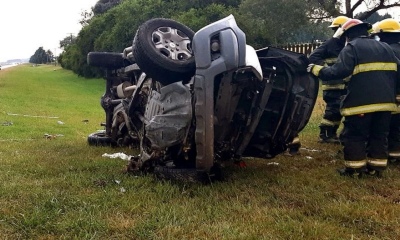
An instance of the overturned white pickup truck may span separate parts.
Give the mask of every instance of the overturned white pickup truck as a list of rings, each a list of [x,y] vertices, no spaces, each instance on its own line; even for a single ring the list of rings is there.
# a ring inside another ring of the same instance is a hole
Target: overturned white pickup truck
[[[271,158],[285,151],[288,144],[306,125],[311,115],[318,92],[318,79],[305,72],[309,61],[304,55],[272,47],[255,50],[247,44],[245,34],[238,27],[233,16],[228,16],[201,29],[195,33],[181,23],[168,19],[151,19],[140,26],[134,38],[133,45],[126,48],[122,53],[92,52],[88,54],[88,65],[105,68],[106,90],[101,99],[101,104],[106,114],[105,129],[103,133],[89,134],[88,141],[90,145],[133,145],[139,147],[140,154],[130,160],[129,169],[154,173],[161,178],[192,180],[201,180],[220,177],[220,162],[230,160],[239,160],[243,156]]]

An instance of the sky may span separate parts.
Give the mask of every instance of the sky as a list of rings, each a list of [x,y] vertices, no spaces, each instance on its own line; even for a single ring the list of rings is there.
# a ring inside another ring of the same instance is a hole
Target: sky
[[[0,6],[0,62],[4,62],[12,59],[23,59],[30,58],[39,47],[43,47],[45,51],[50,50],[57,56],[61,51],[59,48],[59,41],[72,34],[76,36],[82,27],[79,23],[82,11],[89,10],[96,4],[98,0],[2,0]]]

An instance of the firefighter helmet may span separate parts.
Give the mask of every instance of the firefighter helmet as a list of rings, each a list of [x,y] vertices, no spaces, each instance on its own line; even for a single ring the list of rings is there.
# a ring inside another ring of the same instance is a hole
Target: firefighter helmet
[[[373,25],[373,33],[377,34],[378,33],[383,32],[396,33],[400,33],[400,23],[394,19],[388,18],[390,19],[385,19]]]
[[[332,22],[330,26],[327,27],[331,28],[337,28],[342,26],[345,22],[349,20],[349,18],[345,16],[339,16],[335,18]]]
[[[371,24],[362,22],[361,20],[357,19],[350,19],[344,23],[341,28],[342,28],[344,32],[345,32],[352,28],[356,26],[366,26],[368,30],[372,28]]]
[[[375,34],[379,32],[379,24],[380,22],[379,21],[373,24],[371,30],[370,28],[370,33],[373,34]]]

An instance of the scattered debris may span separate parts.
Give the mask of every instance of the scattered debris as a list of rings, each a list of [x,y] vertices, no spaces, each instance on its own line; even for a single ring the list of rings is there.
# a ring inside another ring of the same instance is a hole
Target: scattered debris
[[[238,160],[240,161],[235,161],[234,164],[238,166],[240,168],[246,168],[247,166],[246,162],[242,160]]]
[[[1,124],[3,126],[9,126],[13,125],[13,122],[10,121],[6,121]]]
[[[57,121],[58,124],[62,125],[66,124],[65,123],[61,121]]]
[[[115,180],[113,181],[117,184],[120,184],[122,182],[119,180]]]
[[[271,163],[267,163],[267,165],[273,165],[278,166],[280,164],[277,162],[269,162]]]
[[[111,154],[105,153],[101,156],[103,157],[107,157],[115,159],[113,158],[119,158],[123,160],[129,161],[130,160],[132,156],[124,154],[125,153],[118,152],[120,153],[115,153]]]
[[[120,190],[121,193],[125,193],[126,191],[127,190],[123,187],[121,187]]]
[[[7,115],[12,116],[21,116],[26,117],[41,118],[45,118],[56,119],[60,117],[52,116],[37,116],[33,115],[21,114],[7,113]]]
[[[86,119],[82,120],[82,122],[86,124],[90,121],[88,119]]]
[[[64,136],[65,135],[59,134],[54,134],[56,135],[50,134],[45,133],[44,136],[44,138],[51,140],[51,139],[55,139],[55,138]]]
[[[101,187],[105,187],[107,184],[107,182],[106,181],[102,179],[98,179],[98,180],[93,181],[94,185]]]
[[[315,149],[303,148],[299,148],[302,150],[304,150],[310,152],[321,152],[321,150]]]
[[[310,160],[314,158],[310,156],[306,156],[306,159]]]

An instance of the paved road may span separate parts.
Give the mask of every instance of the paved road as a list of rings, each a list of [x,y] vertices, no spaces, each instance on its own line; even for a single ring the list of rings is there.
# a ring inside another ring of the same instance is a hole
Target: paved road
[[[17,66],[17,64],[14,64],[10,65],[3,65],[2,64],[1,69],[4,69],[12,67]]]

